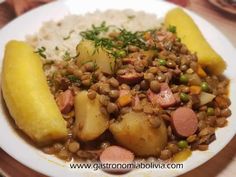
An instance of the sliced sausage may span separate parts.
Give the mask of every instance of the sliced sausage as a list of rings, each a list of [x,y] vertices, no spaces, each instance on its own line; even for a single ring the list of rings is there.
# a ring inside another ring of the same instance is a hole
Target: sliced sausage
[[[71,90],[67,90],[64,92],[62,92],[57,96],[56,101],[60,110],[63,114],[69,113],[73,107],[74,103],[74,101],[73,94]]]
[[[143,78],[143,73],[138,73],[134,71],[130,72],[128,72],[122,75],[118,75],[117,78],[117,79],[120,83],[124,83],[129,85],[133,85],[139,83]]]
[[[172,115],[171,122],[173,128],[176,134],[182,137],[187,137],[194,134],[197,130],[198,126],[198,122],[196,114],[192,109],[185,107],[180,107],[174,111]]]
[[[107,148],[101,153],[100,158],[101,163],[108,164],[106,163],[115,164],[119,165],[117,168],[113,168],[115,167],[114,165],[111,167],[110,168],[108,167],[104,169],[103,170],[110,173],[115,174],[123,174],[128,172],[133,169],[129,168],[121,168],[120,164],[124,163],[127,164],[131,164],[134,160],[134,154],[130,151],[119,146],[115,146],[115,145]]]
[[[134,154],[130,151],[126,149],[119,146],[117,146],[113,145],[108,147],[101,153],[100,157],[100,161],[103,163],[132,163],[134,159]]]
[[[159,93],[157,94],[153,92],[149,89],[147,92],[148,99],[152,102],[152,104],[156,105],[157,104],[164,108],[166,108],[174,105],[176,102],[175,98],[172,92],[167,83],[163,83],[162,85],[161,83],[161,88]]]

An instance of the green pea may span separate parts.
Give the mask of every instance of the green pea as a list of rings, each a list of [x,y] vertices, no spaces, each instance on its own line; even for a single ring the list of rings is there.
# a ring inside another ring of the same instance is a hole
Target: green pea
[[[201,86],[202,91],[206,91],[205,92],[209,91],[209,86],[207,82],[203,82],[202,81]]]
[[[183,149],[188,147],[188,142],[185,140],[180,140],[177,145],[178,145],[179,148]]]
[[[208,107],[207,110],[207,114],[208,116],[212,116],[216,113],[215,112],[214,108],[210,107]]]
[[[125,57],[126,55],[126,51],[122,50],[118,50],[117,52],[116,50],[116,55],[119,57]]]
[[[188,79],[187,75],[182,74],[179,79],[182,84],[187,84],[188,83]]]
[[[166,60],[164,59],[158,59],[158,61],[159,65],[164,66],[167,64]]]
[[[188,102],[189,101],[189,97],[188,94],[184,93],[180,93],[180,98],[182,102]]]

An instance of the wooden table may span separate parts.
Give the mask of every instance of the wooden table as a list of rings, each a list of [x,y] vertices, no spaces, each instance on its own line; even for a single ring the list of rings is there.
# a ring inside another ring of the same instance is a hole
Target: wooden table
[[[235,176],[236,172],[236,136],[218,155],[217,155],[206,163],[199,167],[181,176],[182,177],[230,177]],[[207,0],[191,0],[187,8],[195,12],[206,19],[221,30],[225,34],[236,48],[236,16],[229,15],[222,12],[207,2]],[[26,167],[18,162],[8,155],[2,150],[0,148],[0,173],[6,176],[15,177],[19,176],[32,177],[44,177],[44,175],[38,173]],[[10,11],[6,4],[0,4],[0,28],[4,25],[9,21],[14,18],[14,12]]]

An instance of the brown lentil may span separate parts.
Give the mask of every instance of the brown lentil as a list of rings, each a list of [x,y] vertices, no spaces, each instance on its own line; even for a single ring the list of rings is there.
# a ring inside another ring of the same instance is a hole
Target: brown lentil
[[[217,128],[218,127],[224,127],[226,125],[227,121],[225,117],[220,117],[222,118],[218,118],[216,121]]]
[[[216,116],[208,116],[206,120],[206,122],[209,126],[214,127],[216,123]]]
[[[156,74],[158,72],[158,68],[156,67],[150,67],[148,71],[149,72],[153,74]]]
[[[181,88],[181,92],[185,93],[189,93],[190,92],[190,88],[188,86],[184,86]]]
[[[126,84],[122,84],[120,87],[121,90],[130,90],[130,86]]]
[[[100,95],[99,100],[99,101],[103,106],[107,106],[110,100],[110,98],[108,96],[104,95]]]
[[[110,90],[110,85],[107,83],[101,83],[99,86],[99,92],[102,94],[109,94]]]
[[[109,92],[109,96],[113,99],[117,99],[119,96],[119,91],[117,90],[112,90]]]
[[[82,80],[82,84],[85,86],[90,86],[91,84],[91,80],[89,79],[85,80]]]
[[[81,78],[83,74],[83,73],[79,68],[78,70],[74,70],[73,73],[76,77]]]
[[[183,54],[187,54],[188,52],[188,50],[186,46],[184,45],[183,44],[180,50],[181,53]]]
[[[118,75],[122,75],[126,73],[127,71],[124,69],[119,69],[116,74]]]
[[[136,62],[135,61],[134,66],[135,71],[139,72],[143,72],[144,68],[144,65],[140,62]]]
[[[159,66],[160,71],[164,73],[168,72],[168,68],[164,66]]]
[[[55,149],[53,148],[55,147],[44,147],[43,146],[42,151],[47,154],[52,154],[56,153]]]
[[[150,81],[154,79],[154,75],[151,73],[145,73],[144,75],[144,79],[148,81]]]
[[[160,82],[164,82],[166,78],[166,76],[164,75],[165,74],[159,73],[157,77],[157,80]]]
[[[176,63],[174,61],[168,60],[167,62],[167,66],[170,68],[175,68],[176,67]]]
[[[187,142],[191,143],[197,140],[197,135],[195,134],[190,136],[186,139],[187,141]]]
[[[110,146],[110,142],[106,141],[104,142],[102,142],[100,146],[102,148],[100,149],[105,149]]]
[[[84,63],[85,70],[89,72],[95,71],[94,70],[94,63],[93,62],[89,62],[85,64]]]
[[[165,160],[166,160],[170,158],[171,158],[172,154],[170,150],[166,149],[164,150],[162,150],[160,154],[160,159]]]
[[[149,84],[146,80],[142,80],[140,84],[141,89],[143,90],[147,90],[149,88]]]
[[[199,131],[200,130],[201,130],[207,127],[207,125],[205,121],[201,120],[200,120],[198,124]]]
[[[117,88],[119,86],[119,82],[113,77],[109,79],[109,82],[112,87]]]
[[[200,151],[204,151],[208,150],[208,145],[206,145],[200,144],[199,146],[198,144],[198,148]]]
[[[65,149],[62,149],[57,155],[59,158],[67,161],[71,160],[71,158],[72,158],[70,153]]]
[[[99,85],[98,83],[91,85],[90,89],[94,90],[96,93],[98,91]]]
[[[215,116],[220,116],[221,115],[221,111],[220,108],[216,107],[218,108],[215,108]]]
[[[198,136],[201,137],[211,134],[215,133],[214,132],[214,128],[210,127],[207,127],[203,129],[199,132]]]
[[[178,152],[179,150],[178,146],[177,145],[172,143],[168,143],[167,148],[168,150],[172,152],[172,154],[174,154]]]
[[[69,151],[73,153],[77,152],[80,148],[80,144],[77,142],[73,142],[69,144],[68,147]]]
[[[150,82],[150,88],[153,92],[158,93],[160,92],[160,89],[161,87],[159,82],[155,80],[154,80]]]
[[[186,71],[188,68],[188,66],[186,65],[181,65],[180,68],[181,71]]]
[[[110,113],[114,113],[118,112],[118,106],[114,103],[110,103],[112,102],[108,103],[107,108],[107,112]]]
[[[231,116],[231,110],[228,108],[224,108],[226,109],[222,109],[220,113],[220,116],[224,117],[228,117]]]
[[[63,145],[59,143],[55,143],[53,146],[53,147],[56,153],[57,152],[59,152],[62,148],[63,150]]]

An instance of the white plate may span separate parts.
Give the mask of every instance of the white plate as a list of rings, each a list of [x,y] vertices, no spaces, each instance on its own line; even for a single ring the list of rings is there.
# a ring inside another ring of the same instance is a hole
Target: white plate
[[[164,17],[166,12],[175,6],[169,3],[153,0],[128,0],[124,1],[120,0],[85,0],[70,0],[68,1],[59,1],[43,6],[24,15],[11,22],[0,31],[0,63],[2,63],[3,54],[5,45],[8,40],[15,39],[24,40],[25,34],[31,34],[39,30],[40,27],[44,21],[52,20],[57,20],[70,13],[77,14],[81,14],[94,11],[97,9],[102,10],[111,9],[121,9],[130,8],[136,10],[143,10],[147,12],[155,13],[159,17]],[[0,142],[1,148],[14,158],[25,165],[37,171],[50,176],[65,176],[76,177],[95,176],[108,176],[110,175],[100,171],[92,172],[94,171],[70,170],[67,163],[65,163],[52,156],[46,155],[22,139],[9,122],[9,118],[1,107],[0,114]],[[217,140],[211,143],[208,151],[204,152],[195,151],[191,157],[186,161],[184,163],[184,169],[180,170],[161,170],[157,171],[143,170],[134,170],[125,176],[153,176],[176,176],[184,173],[204,163],[218,153],[231,140],[235,133],[236,122],[232,116],[228,119],[229,123],[227,127],[217,130],[216,135]],[[232,103],[231,108],[233,116],[235,115],[236,105],[236,92],[232,91],[236,88],[235,68],[236,62],[235,58],[236,54],[235,49],[226,38],[225,36],[209,23],[192,12],[187,11],[195,21],[206,38],[217,52],[225,59],[228,64],[228,67],[225,73],[231,80],[230,91],[231,89],[230,96]],[[3,101],[1,100],[1,106]]]

